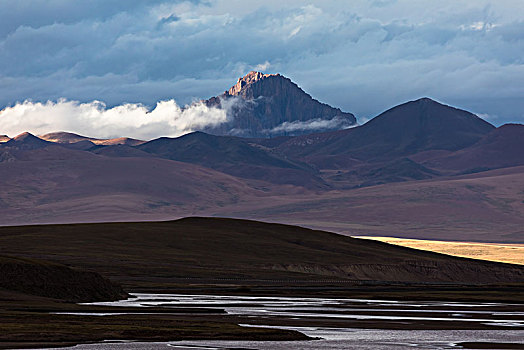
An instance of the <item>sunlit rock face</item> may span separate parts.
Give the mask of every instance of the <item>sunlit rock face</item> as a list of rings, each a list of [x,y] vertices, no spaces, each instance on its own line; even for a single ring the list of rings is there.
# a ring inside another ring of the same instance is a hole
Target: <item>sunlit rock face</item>
[[[300,135],[318,132],[338,130],[347,128],[356,124],[356,120],[353,114],[344,112],[314,99],[289,79],[279,74],[266,74],[252,71],[243,77],[239,78],[236,84],[219,96],[211,98],[205,102],[209,106],[220,106],[228,109],[228,122],[204,131],[218,135],[234,135],[246,137],[271,137],[287,135]]]

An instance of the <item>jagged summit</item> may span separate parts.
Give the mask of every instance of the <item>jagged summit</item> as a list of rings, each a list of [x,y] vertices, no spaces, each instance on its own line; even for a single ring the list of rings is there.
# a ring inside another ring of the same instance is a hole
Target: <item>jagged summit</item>
[[[353,114],[344,112],[314,99],[288,78],[279,74],[266,74],[259,72],[253,71],[239,78],[236,84],[219,96],[211,98],[204,102],[209,106],[222,108],[222,106],[232,104],[223,102],[238,98],[233,105],[234,107],[228,110],[230,122],[203,131],[217,135],[233,135],[247,137],[270,137],[288,135],[299,135],[344,129],[355,124],[356,120]]]
[[[238,96],[241,92],[245,86],[255,83],[263,79],[274,76],[275,77],[281,77],[281,74],[265,74],[260,72],[252,71],[242,77],[239,77],[237,83],[231,87],[228,91],[225,92],[226,95],[234,96]]]

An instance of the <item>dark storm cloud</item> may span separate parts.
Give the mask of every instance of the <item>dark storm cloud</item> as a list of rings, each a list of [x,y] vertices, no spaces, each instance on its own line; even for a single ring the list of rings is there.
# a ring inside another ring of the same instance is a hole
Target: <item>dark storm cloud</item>
[[[524,2],[518,0],[480,1],[354,1],[344,4],[338,1],[274,1],[258,2],[230,0],[199,2],[149,1],[46,1],[0,1],[0,109],[28,99],[37,102],[64,98],[81,102],[101,100],[111,107],[127,102],[144,104],[154,107],[158,101],[174,98],[182,104],[221,93],[241,75],[252,69],[281,73],[291,78],[316,98],[356,114],[361,120],[377,114],[387,108],[410,99],[427,96],[482,114],[496,124],[508,121],[524,121],[524,64],[522,56],[524,49]]]
[[[138,0],[96,0],[82,1],[60,0],[19,0],[15,1],[0,1],[0,35],[4,36],[23,26],[37,28],[55,23],[72,24],[80,21],[93,20],[104,20],[123,12],[131,13],[141,11],[164,1],[148,0],[149,1]]]

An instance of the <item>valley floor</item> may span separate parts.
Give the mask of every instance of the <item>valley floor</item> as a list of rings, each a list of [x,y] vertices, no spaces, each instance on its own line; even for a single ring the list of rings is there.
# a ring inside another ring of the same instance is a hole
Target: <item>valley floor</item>
[[[412,239],[392,237],[362,236],[354,236],[357,238],[370,239],[401,246],[462,257],[492,261],[524,265],[524,244],[496,243],[460,242],[428,240]]]

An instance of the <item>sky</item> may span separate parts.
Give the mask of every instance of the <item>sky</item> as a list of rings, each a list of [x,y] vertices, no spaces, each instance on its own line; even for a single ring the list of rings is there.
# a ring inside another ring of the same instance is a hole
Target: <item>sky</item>
[[[23,131],[38,133],[63,130],[103,137],[130,136],[145,138],[180,135],[206,124],[220,123],[228,118],[222,112],[197,104],[185,110],[181,106],[218,95],[235,83],[238,78],[251,70],[284,74],[316,99],[355,114],[360,124],[395,105],[424,96],[474,112],[497,126],[509,122],[524,123],[524,0],[426,0],[282,1],[210,0],[206,1],[70,0],[0,0],[0,134],[14,135]]]

